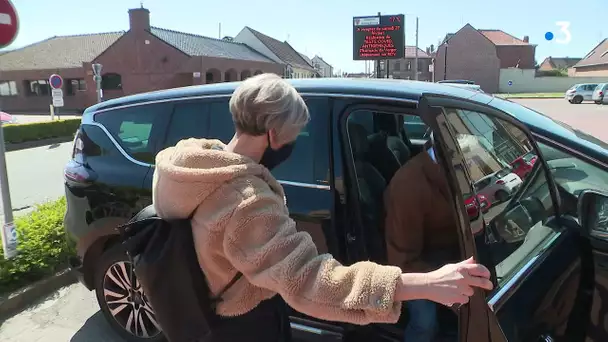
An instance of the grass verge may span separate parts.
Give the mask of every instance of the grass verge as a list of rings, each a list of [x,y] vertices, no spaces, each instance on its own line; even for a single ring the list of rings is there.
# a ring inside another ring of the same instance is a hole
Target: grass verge
[[[18,254],[14,259],[5,260],[1,244],[0,247],[0,293],[6,293],[20,288],[31,283],[52,275],[61,269],[65,268],[68,257],[74,253],[73,249],[67,242],[63,227],[63,223],[66,206],[65,198],[38,205],[31,213],[14,219],[18,234]]]

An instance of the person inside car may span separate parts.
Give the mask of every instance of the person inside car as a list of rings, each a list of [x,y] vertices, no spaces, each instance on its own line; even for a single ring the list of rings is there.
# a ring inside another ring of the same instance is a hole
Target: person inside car
[[[281,341],[289,339],[288,319],[281,305],[280,297],[295,310],[320,319],[358,324],[381,323],[395,323],[401,314],[401,301],[428,300],[446,305],[467,303],[475,287],[492,289],[489,270],[471,260],[446,265],[429,273],[403,273],[399,267],[380,265],[366,260],[345,267],[329,254],[319,254],[310,234],[296,231],[295,222],[290,218],[283,189],[270,171],[290,156],[299,133],[309,121],[309,112],[304,100],[290,84],[276,74],[261,74],[243,81],[232,95],[229,104],[236,130],[234,137],[227,145],[216,139],[185,139],[157,154],[153,182],[153,202],[158,215],[164,219],[192,217],[193,236],[200,266],[206,277],[212,292],[216,295],[240,271],[244,276],[226,291],[216,309],[226,327],[215,334],[215,341]]]
[[[401,167],[392,178],[385,192],[385,205],[386,209],[385,232],[388,263],[399,267],[405,272],[428,272],[438,268],[448,260],[458,260],[459,256],[458,234],[450,206],[447,180],[436,160],[433,135],[432,134],[424,150]],[[405,302],[410,317],[405,330],[405,342],[428,342],[433,340],[437,329],[437,305],[432,301],[422,299]]]

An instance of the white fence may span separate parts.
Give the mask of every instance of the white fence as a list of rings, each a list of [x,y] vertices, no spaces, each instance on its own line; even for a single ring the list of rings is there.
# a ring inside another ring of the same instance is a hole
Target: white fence
[[[608,77],[555,77],[551,76],[535,77],[535,69],[522,69],[510,68],[500,70],[499,83],[499,93],[531,93],[554,92],[564,92],[574,84],[585,83],[608,83]],[[509,81],[513,84],[509,87]]]

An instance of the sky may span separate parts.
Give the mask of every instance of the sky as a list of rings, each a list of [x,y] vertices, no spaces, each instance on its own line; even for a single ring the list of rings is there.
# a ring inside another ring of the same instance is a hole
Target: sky
[[[318,55],[334,66],[334,71],[353,72],[365,71],[365,62],[352,60],[352,17],[382,14],[405,14],[406,45],[415,45],[415,20],[419,17],[419,47],[424,49],[432,44],[436,45],[446,34],[455,32],[468,23],[478,29],[500,29],[521,39],[528,34],[531,44],[537,44],[536,59],[539,63],[547,56],[562,57],[583,57],[603,39],[608,37],[608,28],[605,24],[606,0],[579,0],[578,10],[566,10],[555,2],[523,0],[497,1],[492,6],[488,0],[458,0],[408,1],[387,0],[377,1],[349,0],[261,0],[254,1],[238,0],[226,1],[192,0],[144,0],[143,5],[150,10],[152,26],[213,37],[235,36],[245,25],[280,40],[286,40],[297,50],[311,57]],[[140,0],[109,0],[101,1],[79,0],[12,0],[20,17],[20,29],[17,38],[9,48],[18,48],[53,36],[128,30],[128,9],[140,7]],[[565,37],[556,23],[562,21],[569,22],[570,40],[566,45],[557,42]],[[547,41],[544,34],[549,31],[556,37],[551,41]]]

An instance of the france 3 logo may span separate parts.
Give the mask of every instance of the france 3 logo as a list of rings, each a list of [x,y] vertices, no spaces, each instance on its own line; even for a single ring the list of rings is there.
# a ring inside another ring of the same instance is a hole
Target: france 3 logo
[[[555,43],[562,44],[568,44],[571,40],[572,36],[570,32],[570,22],[566,21],[559,21],[554,24],[559,28],[559,32],[560,37],[554,40],[555,36],[554,32],[549,31],[545,33],[545,39],[548,41],[555,41]]]

